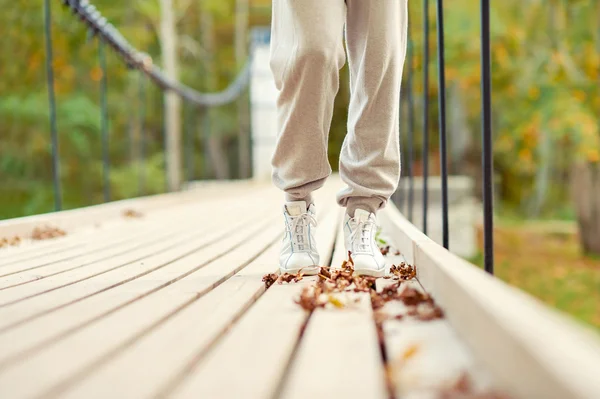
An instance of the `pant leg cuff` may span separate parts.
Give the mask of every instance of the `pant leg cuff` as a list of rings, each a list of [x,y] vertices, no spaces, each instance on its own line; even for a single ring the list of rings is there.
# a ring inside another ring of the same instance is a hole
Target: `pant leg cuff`
[[[347,199],[346,207],[346,211],[349,216],[353,217],[356,209],[362,209],[367,211],[371,213],[375,213],[385,205],[385,203],[382,199],[375,197],[351,197]]]
[[[307,208],[310,204],[314,203],[314,200],[311,193],[307,196],[303,197],[296,196],[292,194],[286,193],[285,194],[285,201],[287,202],[300,201],[305,201],[307,205]]]

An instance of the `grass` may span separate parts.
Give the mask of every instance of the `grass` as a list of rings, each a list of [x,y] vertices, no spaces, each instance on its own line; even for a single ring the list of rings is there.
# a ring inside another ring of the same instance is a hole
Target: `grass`
[[[583,255],[580,250],[575,225],[567,226],[562,222],[558,225],[553,222],[540,221],[540,222],[518,224],[514,223],[502,224],[495,228],[495,275],[510,284],[520,288],[552,306],[590,325],[600,332],[600,257]],[[482,267],[483,261],[482,254],[469,260]],[[482,234],[479,230],[479,247],[482,248]]]

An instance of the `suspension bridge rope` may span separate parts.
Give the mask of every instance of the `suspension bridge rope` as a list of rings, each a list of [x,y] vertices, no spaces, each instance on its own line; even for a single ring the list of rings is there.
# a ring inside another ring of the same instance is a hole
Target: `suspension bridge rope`
[[[88,26],[93,35],[97,35],[120,56],[129,68],[136,69],[144,73],[160,87],[165,90],[169,90],[174,92],[184,99],[198,106],[217,106],[232,102],[239,96],[249,83],[250,77],[251,54],[248,58],[245,65],[231,84],[222,91],[213,93],[202,93],[178,81],[168,78],[162,69],[153,63],[152,57],[146,53],[140,51],[131,45],[115,26],[111,24],[89,0],[63,0],[64,6],[69,7],[75,15],[79,16],[80,20]]]

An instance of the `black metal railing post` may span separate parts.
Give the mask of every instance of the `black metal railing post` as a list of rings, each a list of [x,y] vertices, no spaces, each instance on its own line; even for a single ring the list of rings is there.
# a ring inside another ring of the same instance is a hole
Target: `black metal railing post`
[[[423,206],[423,213],[422,217],[423,223],[423,233],[427,235],[428,190],[428,158],[429,136],[429,97],[429,72],[428,68],[429,64],[429,0],[424,0],[423,7],[423,22],[424,26],[423,30],[424,34],[423,63],[423,141],[422,156],[423,168],[422,175],[423,192],[422,196]]]
[[[104,201],[106,202],[110,201],[110,166],[109,143],[109,131],[107,91],[107,75],[106,58],[104,48],[104,41],[102,37],[98,37],[98,54],[100,66],[102,73],[100,84],[101,112],[101,132],[102,152],[103,186],[103,191]]]
[[[195,162],[194,157],[194,116],[196,109],[186,102],[184,102],[184,134],[185,146],[184,151],[185,179],[188,183],[194,179]]]
[[[490,275],[494,273],[493,221],[493,164],[491,114],[491,66],[490,43],[490,0],[481,0],[481,70],[482,110],[482,151],[483,193],[484,227],[484,263],[485,269]]]
[[[54,192],[55,211],[60,211],[62,208],[62,196],[60,176],[59,151],[58,135],[56,115],[56,106],[54,84],[53,51],[52,45],[51,12],[51,5],[50,0],[44,0],[44,18],[45,36],[46,58],[47,85],[49,105],[49,114],[52,154],[52,168]]]
[[[201,116],[202,135],[203,151],[203,178],[207,180],[211,178],[211,172],[210,145],[209,140],[210,142],[211,117],[210,108],[207,106],[202,107],[200,112]]]
[[[443,0],[437,0],[437,29],[438,51],[438,100],[439,108],[438,112],[439,116],[439,134],[441,177],[442,222],[442,231],[443,245],[447,250],[449,247],[448,207],[448,181],[447,158],[446,116],[446,110],[445,99],[446,95],[445,76],[444,17],[443,4]]]
[[[145,168],[146,146],[146,134],[145,130],[146,108],[146,79],[144,73],[139,73],[139,104],[140,120],[139,124],[140,126],[139,143],[140,147],[138,163],[138,194],[141,196],[145,194]]]

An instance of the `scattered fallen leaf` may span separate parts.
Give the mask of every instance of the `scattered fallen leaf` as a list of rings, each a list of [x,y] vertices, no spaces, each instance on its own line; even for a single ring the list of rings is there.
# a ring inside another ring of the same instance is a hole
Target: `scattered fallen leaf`
[[[140,212],[133,209],[128,209],[124,211],[123,212],[123,216],[129,218],[139,218],[143,217],[143,214]]]
[[[277,279],[278,284],[282,284],[284,282],[288,283],[292,282],[295,278],[295,274],[285,273],[280,276],[279,275],[278,281]]]
[[[430,296],[414,288],[410,287],[406,287],[396,298],[400,300],[407,306],[415,306],[427,302],[431,302],[433,301]]]
[[[307,286],[303,287],[302,291],[299,297],[294,301],[304,309],[310,312],[314,310],[319,307],[325,307],[327,301],[321,299],[321,291],[318,285],[313,286]]]
[[[337,298],[333,295],[329,295],[328,298],[328,302],[337,308],[341,308],[340,309],[345,307],[344,303]]]
[[[380,311],[375,311],[374,313],[374,317],[376,325],[380,328],[382,323],[385,321],[390,320],[391,318],[387,313]]]
[[[413,357],[418,353],[420,349],[418,345],[416,344],[411,344],[404,350],[401,356],[402,360],[406,361]]]
[[[385,256],[389,253],[390,249],[390,246],[388,245],[385,246],[380,248],[381,254]]]
[[[416,278],[416,268],[411,265],[407,265],[406,263],[402,262],[399,266],[393,265],[390,268],[390,273],[402,280],[408,280]]]
[[[66,232],[60,228],[48,226],[34,228],[31,237],[34,240],[43,240],[50,239],[66,235]]]
[[[402,253],[398,250],[396,250],[394,254],[396,256],[402,255],[400,254]]]
[[[0,239],[0,248],[5,247],[12,246],[16,246],[20,244],[21,242],[21,237],[16,235],[12,237],[5,237]]]
[[[295,274],[285,273],[281,275],[274,273],[265,274],[262,279],[266,286],[268,288],[276,282],[279,284],[285,283],[289,283],[293,282],[296,283],[303,279],[303,275],[300,271]]]
[[[480,392],[476,392],[475,388],[466,372],[464,372],[458,380],[451,386],[443,389],[438,396],[441,399],[509,399],[509,397],[501,393],[490,390]]]
[[[372,308],[375,310],[381,309],[385,304],[385,300],[382,295],[374,291],[371,291],[370,296],[371,296],[371,300]]]
[[[266,286],[266,288],[268,288],[276,282],[278,278],[278,275],[275,273],[268,273],[270,274],[265,274],[262,279]]]
[[[443,310],[435,304],[429,304],[422,306],[417,307],[417,313],[416,318],[421,321],[429,321],[443,318],[444,314]]]

